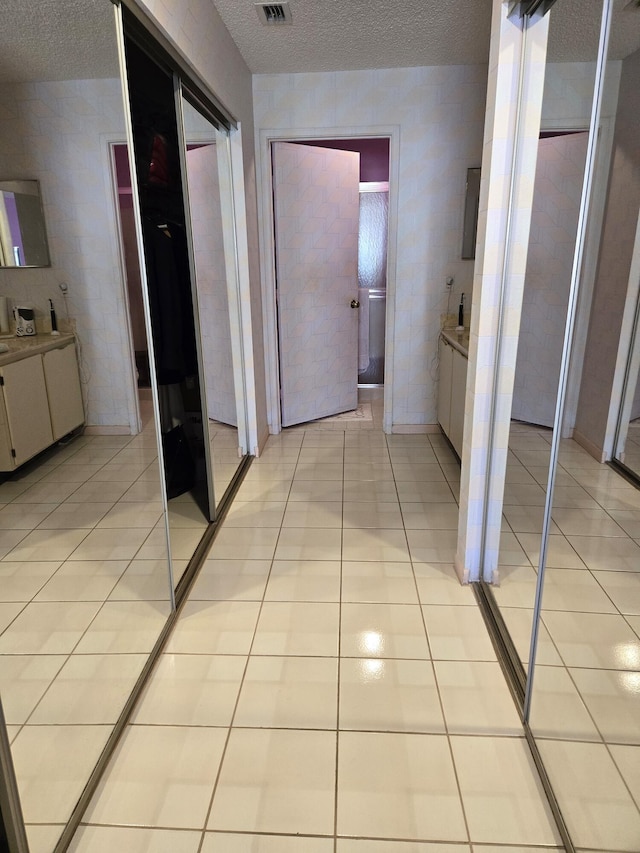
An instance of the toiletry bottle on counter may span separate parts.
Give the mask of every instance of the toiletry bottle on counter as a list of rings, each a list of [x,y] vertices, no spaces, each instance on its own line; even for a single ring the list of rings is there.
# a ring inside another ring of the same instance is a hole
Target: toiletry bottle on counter
[[[49,299],[50,310],[51,330],[51,335],[59,335],[57,323],[57,319],[55,310],[52,299]]]

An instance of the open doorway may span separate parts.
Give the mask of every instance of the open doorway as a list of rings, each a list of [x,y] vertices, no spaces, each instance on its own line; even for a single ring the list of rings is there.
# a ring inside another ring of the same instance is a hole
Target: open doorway
[[[358,409],[365,389],[378,389],[382,396],[385,367],[387,252],[389,224],[389,138],[363,138],[355,139],[310,139],[272,143],[272,164],[278,320],[278,346],[282,426],[289,426]]]

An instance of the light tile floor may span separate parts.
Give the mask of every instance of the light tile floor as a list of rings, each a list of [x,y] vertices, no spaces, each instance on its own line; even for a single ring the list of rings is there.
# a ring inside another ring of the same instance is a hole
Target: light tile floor
[[[388,436],[380,432],[380,404],[372,402],[373,421],[336,421],[305,426],[272,438],[263,456],[254,463],[183,611],[182,617],[71,849],[77,853],[121,849],[135,853],[299,853],[503,853],[560,848],[510,698],[471,591],[459,585],[450,567],[457,522],[458,468],[441,436]],[[56,463],[28,470],[0,487],[0,644],[0,687],[13,716],[9,728],[27,812],[32,853],[49,853],[110,729],[110,722],[159,630],[156,601],[166,597],[165,570],[152,516],[156,512],[152,441],[96,436],[59,451]],[[640,501],[637,490],[566,441],[559,471],[532,720],[566,818],[581,850],[639,851],[639,592]],[[523,658],[527,658],[549,443],[549,432],[521,428],[512,433],[498,602]],[[195,520],[186,503],[173,521],[185,532],[184,554]],[[221,435],[228,471],[233,474],[234,440]],[[127,669],[114,668],[115,657],[127,658]]]
[[[0,484],[0,690],[32,853],[51,852],[170,613],[166,546],[161,504],[156,440],[149,401],[141,400],[144,429],[138,436],[84,435],[50,449]],[[171,544],[177,576],[183,571],[207,524],[188,495],[171,502]],[[221,496],[237,467],[237,431],[211,423],[210,435],[216,470],[216,491]]]
[[[600,465],[572,440],[562,440],[552,514],[553,521],[543,595],[541,627],[530,722],[573,841],[580,850],[640,851],[640,532],[640,491],[606,465]],[[492,590],[523,661],[527,662],[537,573],[551,431],[513,423],[511,432],[500,586]]]
[[[373,422],[332,422],[291,430],[271,439],[263,456],[254,462],[181,613],[179,621],[72,843],[72,853],[125,849],[134,853],[485,853],[562,849],[513,705],[471,590],[460,586],[451,567],[457,469],[441,436],[384,436],[379,428],[380,406],[373,403]]]

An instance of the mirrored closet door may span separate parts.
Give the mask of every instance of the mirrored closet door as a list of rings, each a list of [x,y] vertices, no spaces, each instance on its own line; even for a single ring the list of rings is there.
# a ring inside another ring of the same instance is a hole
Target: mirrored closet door
[[[161,55],[133,15],[123,9],[124,47],[134,160],[135,210],[141,242],[141,273],[149,306],[153,385],[157,395],[173,584],[177,587],[240,466],[247,444],[234,239],[228,137],[222,118],[189,89],[166,56]]]
[[[602,0],[590,0],[584,9],[587,37],[581,29],[571,44],[556,41],[556,33],[573,31],[566,23],[571,10],[560,0],[549,10],[546,21],[529,20],[529,27],[548,26],[548,43],[541,115],[539,124],[531,216],[513,392],[497,584],[487,590],[514,648],[515,665],[523,691],[530,652],[545,513],[557,397],[585,171],[595,74]],[[565,510],[570,513],[576,499],[573,480],[562,467],[555,478],[555,513],[545,543],[545,559],[550,576],[560,583],[567,575],[556,575],[566,564],[571,549],[563,531]],[[542,628],[538,653],[543,657],[550,653],[548,638]],[[573,68],[566,60],[577,51],[582,61]]]
[[[193,246],[193,261],[202,350],[202,361],[209,441],[211,450],[214,491],[216,506],[220,505],[236,473],[247,448],[247,433],[242,374],[242,362],[239,338],[232,336],[232,325],[237,329],[241,323],[232,222],[229,212],[231,204],[231,172],[228,131],[213,123],[195,97],[182,87],[180,100],[183,119],[186,185]]]
[[[581,311],[578,303],[571,359],[581,363],[582,372],[570,371],[564,400],[566,411],[573,396],[577,403],[570,433],[560,441],[551,513],[564,545],[564,557],[550,547],[540,601],[538,648],[535,667],[529,671],[528,723],[576,850],[635,851],[640,845],[640,789],[637,782],[640,753],[640,489],[604,461],[621,456],[628,471],[638,471],[634,445],[638,356],[633,327],[637,313],[639,284],[637,225],[640,206],[640,101],[637,93],[640,70],[640,10],[633,4],[604,4],[602,35],[602,94],[596,155],[579,289],[589,286],[589,260],[595,262],[588,301],[588,326],[581,346]],[[611,441],[618,412],[622,413],[617,438]]]
[[[141,248],[142,276],[151,320],[150,361],[158,408],[158,427],[161,438],[165,493],[169,511],[169,530],[174,584],[178,582],[199,540],[214,517],[214,507],[209,447],[204,435],[198,316],[193,295],[187,215],[183,190],[180,134],[176,109],[173,73],[153,60],[128,33],[125,25],[125,52],[133,150],[133,173]]]
[[[59,331],[79,366],[85,427],[64,436],[11,472],[3,471],[0,484],[0,692],[30,850],[48,853],[56,846],[171,613],[171,591],[154,407],[147,389],[139,388],[135,367],[112,147],[126,143],[126,124],[120,82],[116,29],[112,4],[88,0],[44,6],[37,0],[3,5],[3,34],[6,40],[0,72],[0,177],[38,181],[49,246],[50,266],[0,269],[0,294],[12,305],[29,305],[34,311],[38,345],[52,341],[49,299],[55,306]],[[84,22],[81,50],[70,19]],[[2,371],[7,368],[11,352],[3,354]],[[11,351],[15,337],[3,338]]]
[[[509,458],[504,495],[499,584],[487,590],[519,668],[523,719],[527,736],[560,819],[566,850],[636,851],[640,837],[640,791],[637,771],[640,754],[640,597],[640,490],[605,462],[616,457],[626,465],[633,459],[633,427],[639,358],[633,332],[637,322],[639,285],[637,225],[640,202],[640,106],[637,83],[640,66],[640,11],[635,5],[594,0],[580,4],[579,27],[572,0],[557,0],[549,13],[549,33],[544,93],[513,403]],[[557,28],[576,35],[574,44],[556,39]]]
[[[199,96],[183,95],[176,70],[157,63],[130,37],[127,46],[133,123],[122,95],[122,9],[92,0],[61,1],[49,15],[36,0],[26,0],[3,9],[3,27],[15,44],[15,56],[5,55],[11,79],[0,78],[0,175],[38,181],[49,243],[50,267],[0,268],[0,293],[11,304],[32,306],[39,337],[50,335],[50,298],[56,307],[61,336],[69,336],[79,366],[85,426],[0,478],[0,692],[29,848],[42,853],[64,848],[107,752],[113,747],[129,701],[175,608],[176,587],[188,566],[194,571],[221,502],[242,463],[247,445],[228,137],[224,122],[212,121]],[[27,32],[30,42],[50,46],[32,65],[20,48]],[[79,56],[69,18],[81,16],[84,24],[83,50]],[[153,57],[165,55],[151,35],[141,38]],[[150,371],[136,358],[148,346]],[[136,17],[135,33],[146,31]],[[187,172],[192,183],[187,201]]]

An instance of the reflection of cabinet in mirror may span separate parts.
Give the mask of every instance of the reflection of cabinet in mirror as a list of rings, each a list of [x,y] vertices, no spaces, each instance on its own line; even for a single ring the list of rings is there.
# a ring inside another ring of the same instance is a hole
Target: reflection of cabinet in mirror
[[[4,356],[5,363],[0,367],[0,384],[3,392],[0,396],[0,470],[7,471],[13,470],[79,426],[85,421],[74,343],[67,340],[56,347],[24,357]]]

